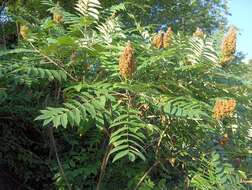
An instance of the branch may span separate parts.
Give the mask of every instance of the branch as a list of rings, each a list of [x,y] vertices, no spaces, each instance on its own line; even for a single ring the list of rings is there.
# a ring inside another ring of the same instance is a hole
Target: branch
[[[156,161],[145,173],[139,181],[136,186],[134,190],[137,190],[139,188],[143,181],[146,177],[152,170],[153,168],[157,166],[160,162],[161,161]]]
[[[56,158],[60,171],[61,175],[65,181],[68,188],[68,190],[71,190],[71,186],[66,176],[62,165],[59,158],[58,151],[56,145],[55,139],[53,134],[53,130],[52,126],[49,126],[49,137],[51,141],[55,154]]]
[[[250,185],[251,183],[252,185],[252,179],[248,179],[250,180],[243,180],[242,183]]]
[[[103,158],[102,165],[101,164],[101,169],[97,185],[96,190],[100,190],[101,183],[104,175],[105,173],[106,167],[108,162],[109,156],[111,154],[109,154],[113,146],[114,145],[108,144],[107,149]]]
[[[53,132],[53,127],[51,124],[48,129],[48,133],[50,141],[51,149],[53,149],[54,152],[56,157],[57,162],[61,175],[65,182],[67,186],[68,190],[71,190],[72,189],[70,184],[66,176],[61,162],[59,158],[58,151],[55,140]],[[58,103],[59,97],[59,96],[60,95],[56,96],[56,103]],[[58,89],[56,85],[57,92],[59,94],[60,94],[60,89],[59,87]],[[47,101],[48,95],[45,100],[45,104],[47,107]]]
[[[157,142],[156,153],[155,154],[157,158],[159,152],[160,146],[164,136],[169,127],[169,125],[166,125],[166,126],[161,135],[160,136],[158,143]]]
[[[60,69],[65,72],[66,75],[70,77],[70,78],[76,82],[79,81],[69,73],[60,65],[56,62],[46,55],[44,54],[32,44],[33,43],[29,41],[29,43],[31,46],[35,51],[36,52],[46,59]]]

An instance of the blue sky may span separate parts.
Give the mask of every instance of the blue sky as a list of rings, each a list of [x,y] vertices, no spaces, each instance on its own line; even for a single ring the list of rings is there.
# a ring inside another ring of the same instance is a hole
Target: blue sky
[[[237,26],[240,30],[239,32],[238,39],[237,50],[247,54],[246,59],[252,59],[252,0],[229,0],[229,6],[231,15],[232,14],[229,18],[229,24]]]

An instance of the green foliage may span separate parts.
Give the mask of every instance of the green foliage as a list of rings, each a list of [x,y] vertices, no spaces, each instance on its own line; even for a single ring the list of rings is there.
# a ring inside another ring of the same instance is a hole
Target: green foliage
[[[192,38],[189,43],[190,45],[189,50],[188,48],[189,54],[188,59],[192,64],[197,63],[208,63],[217,64],[218,62],[218,58],[217,58],[215,50],[214,50],[212,42],[208,40],[205,41],[201,39],[197,38]]]
[[[28,75],[33,75],[31,76],[35,78],[37,77],[41,79],[55,80],[62,81],[66,80],[67,76],[66,75],[63,71],[53,70],[46,69],[40,68],[30,67],[32,68],[28,68],[27,71]]]
[[[92,89],[88,92],[82,91],[84,92],[79,92],[78,94],[72,93],[74,94],[70,94],[70,97],[68,101],[64,103],[64,107],[60,108],[55,108],[49,107],[45,110],[41,110],[41,115],[36,118],[36,120],[42,120],[44,121],[43,125],[45,126],[52,122],[53,126],[57,128],[58,126],[62,126],[66,128],[69,123],[71,127],[72,126],[78,126],[82,120],[93,119],[97,120],[98,121],[102,120],[103,113],[106,113],[105,106],[107,98],[110,98],[106,89],[102,88],[94,92],[94,89]]]
[[[145,152],[143,146],[145,138],[146,140],[144,133],[143,134],[144,125],[145,125],[142,121],[140,117],[137,117],[138,113],[133,111],[134,110],[128,110],[128,113],[123,114],[123,112],[119,112],[120,114],[111,123],[110,127],[113,131],[111,134],[110,140],[110,144],[113,145],[113,149],[109,153],[115,155],[112,162],[116,162],[115,161],[120,159],[125,156],[128,156],[129,160],[134,161],[135,161],[136,157],[136,156],[140,158],[145,161],[145,157],[142,152]]]
[[[187,100],[187,99],[183,97],[179,97],[170,100],[164,104],[164,109],[163,107],[164,113],[165,113],[178,118],[180,117],[183,118],[197,120],[201,120],[207,117],[209,117],[207,113],[207,108],[209,112],[211,112],[210,107],[208,104],[207,106],[204,104],[202,105],[196,100],[191,99]]]
[[[79,0],[77,3],[75,8],[82,16],[87,17],[89,16],[94,18],[94,19],[98,20],[99,11],[96,9],[101,8],[100,6],[100,2],[97,0]]]
[[[216,190],[228,190],[228,189],[232,190],[245,189],[245,188],[241,183],[241,175],[239,175],[239,171],[235,170],[230,163],[223,163],[219,154],[215,152],[212,152],[210,160],[203,164],[198,172],[193,177],[191,183],[192,187],[194,187],[199,190],[204,189],[209,190],[207,189]]]

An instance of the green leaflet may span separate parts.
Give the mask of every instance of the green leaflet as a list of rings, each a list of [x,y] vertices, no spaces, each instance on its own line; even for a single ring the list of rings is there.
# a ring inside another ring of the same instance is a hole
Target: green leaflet
[[[113,162],[114,162],[126,156],[132,161],[133,161],[138,157],[142,159],[143,160],[145,160],[145,157],[143,153],[141,153],[145,151],[143,147],[145,136],[141,130],[141,128],[144,128],[143,122],[137,117],[133,114],[135,110],[131,110],[134,111],[124,115],[120,115],[116,118],[113,121],[110,126],[111,129],[113,129],[113,133],[111,135],[110,140],[110,144],[114,146],[113,147],[109,154],[114,154]],[[121,121],[124,120],[126,121]]]
[[[204,118],[208,117],[207,113],[206,112],[209,111],[206,107],[199,102],[192,101],[192,99],[187,99],[183,97],[179,97],[177,98],[173,98],[168,101],[169,102],[164,103],[163,108],[164,112],[172,116],[186,118],[196,120],[201,120]],[[206,111],[203,110],[203,108],[206,110]]]
[[[9,54],[14,54],[29,53],[34,53],[34,50],[28,49],[24,49],[21,48],[12,50],[4,51],[0,51],[0,57],[2,56],[11,55]]]

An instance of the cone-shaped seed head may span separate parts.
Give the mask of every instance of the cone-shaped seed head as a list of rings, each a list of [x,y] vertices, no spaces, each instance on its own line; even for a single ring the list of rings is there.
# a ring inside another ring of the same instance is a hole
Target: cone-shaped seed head
[[[234,59],[234,55],[236,50],[237,36],[237,30],[233,27],[231,27],[228,32],[227,36],[225,37],[223,41],[221,50],[222,56],[221,64],[224,65],[228,62],[233,60]]]
[[[132,78],[133,73],[135,69],[134,52],[131,42],[128,42],[124,50],[119,59],[119,70],[120,74],[123,78],[128,79]]]
[[[228,134],[224,134],[219,140],[219,144],[222,146],[226,145],[228,143],[229,139]]]
[[[74,63],[76,62],[77,58],[77,53],[74,49],[74,51],[72,51],[72,53],[70,57],[71,62]]]
[[[57,2],[57,4],[53,11],[53,21],[58,24],[62,23],[63,21],[63,14],[60,7],[59,2]]]
[[[54,14],[53,12],[53,21],[58,24],[63,22],[63,15],[60,14],[55,12]]]
[[[232,116],[235,110],[236,104],[236,100],[232,99],[228,100],[217,100],[214,107],[213,112],[213,118],[217,120],[220,120],[226,117],[228,117]]]
[[[163,48],[163,34],[164,36],[163,32],[160,32],[154,36],[152,42],[152,43],[155,47],[159,49]]]
[[[198,27],[197,27],[196,31],[193,33],[193,36],[199,38],[203,39],[204,37],[204,33],[202,29]]]
[[[168,27],[168,28],[166,32],[163,37],[163,46],[164,48],[168,48],[171,44],[172,42],[173,32],[171,27]]]
[[[25,41],[28,37],[28,30],[29,30],[28,26],[24,25],[21,25],[20,28],[20,34],[21,36]]]

